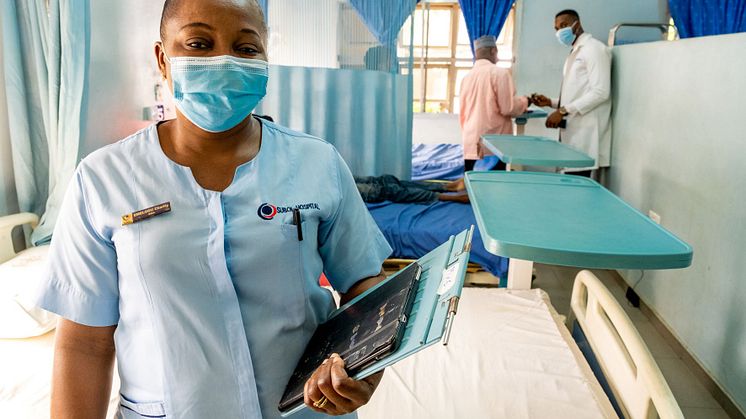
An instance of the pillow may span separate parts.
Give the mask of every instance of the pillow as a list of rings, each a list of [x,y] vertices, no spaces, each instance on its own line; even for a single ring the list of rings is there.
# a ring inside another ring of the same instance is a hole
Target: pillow
[[[34,306],[32,298],[42,277],[49,246],[45,245],[27,249],[19,253],[12,259],[0,265],[0,338],[25,338],[43,335],[56,327],[57,319],[56,315]]]

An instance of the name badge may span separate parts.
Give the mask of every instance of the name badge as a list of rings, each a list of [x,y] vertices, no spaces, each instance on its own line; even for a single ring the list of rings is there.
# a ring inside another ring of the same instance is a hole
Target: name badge
[[[157,205],[128,214],[122,216],[122,226],[127,225],[135,223],[161,214],[166,213],[171,211],[171,207],[170,202],[166,202]]]

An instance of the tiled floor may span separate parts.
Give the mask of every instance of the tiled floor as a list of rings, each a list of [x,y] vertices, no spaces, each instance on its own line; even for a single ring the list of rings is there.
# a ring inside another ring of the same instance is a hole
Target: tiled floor
[[[686,418],[696,419],[703,418],[711,419],[728,418],[725,412],[680,358],[648,319],[639,309],[632,306],[625,298],[625,290],[618,283],[609,271],[593,271],[618,300],[637,328],[657,362],[681,408]],[[536,278],[533,284],[533,288],[541,288],[548,293],[555,308],[561,314],[568,314],[570,309],[570,299],[573,282],[578,269],[536,264]]]

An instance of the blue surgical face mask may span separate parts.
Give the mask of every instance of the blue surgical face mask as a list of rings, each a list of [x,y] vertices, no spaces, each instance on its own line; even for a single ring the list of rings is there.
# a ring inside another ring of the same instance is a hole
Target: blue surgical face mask
[[[566,46],[572,46],[573,42],[574,42],[576,37],[573,30],[577,21],[570,26],[560,29],[556,31],[556,36],[560,43]]]
[[[226,131],[236,126],[248,117],[265,95],[268,78],[268,62],[260,60],[240,58],[227,55],[210,57],[166,57],[170,64],[175,105],[184,116],[201,129],[213,133]]]

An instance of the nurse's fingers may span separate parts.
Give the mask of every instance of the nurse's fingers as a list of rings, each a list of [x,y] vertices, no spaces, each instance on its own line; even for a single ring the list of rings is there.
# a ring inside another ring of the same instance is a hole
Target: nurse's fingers
[[[353,411],[359,406],[351,400],[339,394],[333,386],[332,369],[335,364],[345,365],[342,360],[337,354],[333,354],[328,363],[322,365],[317,371],[319,374],[316,384],[323,394],[334,406],[338,414],[343,413],[348,413]],[[344,375],[347,375],[345,371]],[[342,371],[344,371],[343,366]]]
[[[306,382],[304,386],[304,403],[313,410],[320,413],[327,413],[326,409],[316,407],[315,403],[322,399],[324,395],[318,387],[316,383],[317,383],[319,375],[322,369],[330,363],[330,362],[327,358],[322,364],[312,375]],[[329,403],[328,401],[324,407],[326,408]]]
[[[344,368],[344,361],[339,357],[332,357],[331,372],[332,386],[339,395],[353,402],[354,406],[353,410],[367,403],[371,396],[374,388],[366,381],[362,380],[355,380],[349,377]]]

